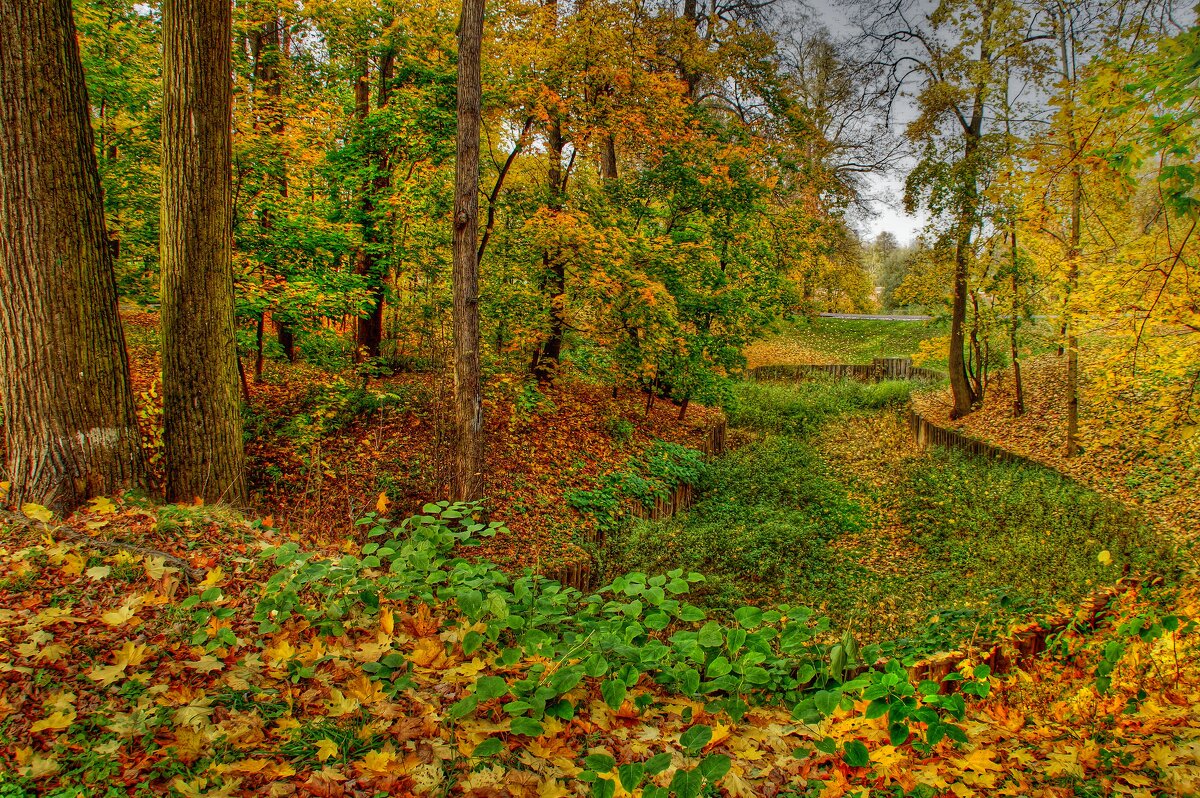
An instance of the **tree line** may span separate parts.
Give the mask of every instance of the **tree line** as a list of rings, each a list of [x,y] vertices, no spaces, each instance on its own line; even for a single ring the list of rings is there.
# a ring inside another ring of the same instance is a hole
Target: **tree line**
[[[1111,390],[1130,386],[1147,368],[1164,377],[1160,414],[1184,425],[1195,407],[1200,320],[1194,286],[1197,32],[1173,1],[958,0],[861,6],[861,35],[840,40],[776,3],[753,0],[503,0],[405,5],[388,0],[77,0],[0,1],[7,20],[0,57],[0,371],[10,498],[63,506],[144,483],[145,469],[118,305],[121,300],[160,311],[166,498],[241,501],[246,490],[240,410],[271,360],[353,370],[362,381],[403,370],[452,369],[456,388],[456,497],[481,496],[482,398],[502,372],[543,387],[570,370],[677,404],[722,402],[743,363],[742,346],[777,316],[873,308],[875,283],[885,284],[884,303],[923,305],[949,317],[946,357],[958,416],[982,403],[993,369],[1010,363],[1018,383],[1032,318],[1051,315],[1068,365],[1075,450],[1081,335],[1105,334]],[[871,198],[868,178],[895,169],[910,158],[905,200],[932,220],[916,247],[865,246],[853,225]]]
[[[770,3],[496,2],[485,13],[481,4],[244,0],[167,0],[160,4],[113,0],[7,0],[3,69],[3,245],[4,411],[10,499],[64,507],[146,482],[119,308],[122,299],[160,311],[166,500],[244,500],[246,490],[240,407],[271,358],[356,370],[364,380],[399,370],[454,366],[458,449],[454,493],[462,499],[481,496],[483,370],[524,374],[544,386],[570,367],[678,404],[719,401],[741,364],[741,346],[779,312],[866,308],[871,292],[846,213],[859,199],[862,176],[895,156],[881,123],[879,100],[822,31],[793,35]]]

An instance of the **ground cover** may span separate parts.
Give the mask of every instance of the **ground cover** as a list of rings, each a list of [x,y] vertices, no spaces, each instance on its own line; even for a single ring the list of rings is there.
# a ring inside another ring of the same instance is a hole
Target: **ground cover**
[[[98,501],[64,527],[34,507],[29,518],[6,515],[0,561],[0,793],[8,798],[138,795],[420,796],[720,795],[830,798],[867,792],[898,796],[1027,795],[1048,798],[1118,794],[1156,798],[1190,794],[1200,786],[1200,636],[1195,629],[1200,600],[1194,588],[1121,595],[1107,641],[1075,626],[1055,640],[1050,656],[1007,678],[966,663],[960,693],[939,696],[936,684],[908,685],[902,669],[839,679],[847,651],[813,641],[829,622],[786,604],[773,611],[739,610],[731,624],[714,623],[687,602],[700,577],[681,571],[664,579],[625,576],[591,599],[530,576],[513,579],[491,566],[458,557],[470,537],[490,531],[440,506],[418,521],[395,525],[374,516],[336,546],[307,552],[277,530],[210,507],[162,508]],[[135,540],[139,551],[82,539]]]
[[[872,358],[906,356],[917,352],[922,341],[945,335],[948,329],[944,322],[903,322],[815,317],[781,324],[774,333],[746,348],[749,367],[768,364],[842,363],[853,364],[871,363]],[[938,364],[932,361],[925,365],[937,369]]]
[[[450,374],[410,372],[365,380],[344,365],[343,351],[327,359],[340,368],[323,368],[301,360],[294,365],[267,359],[261,384],[247,379],[247,459],[253,511],[287,533],[309,541],[339,540],[345,528],[383,499],[395,514],[415,513],[430,497],[445,496],[449,484]],[[604,476],[618,470],[660,441],[700,448],[710,428],[722,418],[720,411],[693,404],[681,422],[676,405],[661,400],[647,410],[644,393],[619,390],[589,380],[585,371],[568,369],[552,388],[512,379],[495,381],[485,397],[490,511],[510,520],[511,534],[486,540],[480,554],[514,569],[527,566],[552,573],[591,556],[581,545],[580,517],[568,507],[569,496],[594,488]],[[161,440],[157,314],[129,310],[124,315],[139,414],[152,462],[152,480],[158,480]],[[319,342],[337,337],[317,335],[306,346],[333,346]],[[305,352],[316,363],[324,362],[321,351]]]
[[[749,384],[739,388],[739,409],[731,411],[732,422],[745,424],[758,437],[711,467],[702,498],[693,508],[668,520],[635,523],[613,537],[607,551],[612,572],[634,570],[657,573],[678,567],[704,572],[709,580],[696,591],[696,602],[717,611],[751,603],[799,602],[830,616],[835,634],[850,633],[859,641],[890,644],[907,653],[930,653],[1002,635],[1009,626],[1033,615],[1048,614],[1117,579],[1127,569],[1169,568],[1173,557],[1141,517],[1051,471],[968,459],[951,453],[917,451],[900,411],[911,387],[901,382],[866,385],[850,382],[810,381],[798,384]]]
[[[1066,458],[1066,359],[1049,354],[1026,362],[1023,366],[1024,392],[1027,413],[1013,417],[1013,384],[1010,371],[996,374],[983,407],[956,422],[949,419],[950,398],[943,389],[917,395],[913,404],[927,419],[1048,465],[1110,497],[1140,508],[1164,531],[1189,550],[1195,545],[1198,528],[1195,521],[1200,511],[1200,436],[1186,436],[1176,427],[1164,428],[1161,409],[1147,389],[1122,393],[1103,403],[1088,399],[1111,374],[1086,371],[1080,411],[1081,454]]]

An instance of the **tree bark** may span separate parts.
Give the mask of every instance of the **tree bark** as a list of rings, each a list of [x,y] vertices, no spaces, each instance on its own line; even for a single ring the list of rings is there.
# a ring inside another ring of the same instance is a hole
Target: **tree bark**
[[[1077,76],[1072,68],[1073,60],[1068,50],[1067,19],[1060,13],[1058,20],[1063,76],[1068,84],[1066,114],[1069,155],[1071,159],[1070,184],[1070,227],[1067,251],[1068,271],[1063,325],[1066,336],[1067,376],[1067,423],[1065,455],[1071,458],[1079,453],[1078,437],[1079,371],[1077,333],[1069,301],[1078,281],[1081,252],[1082,175],[1080,147],[1075,130],[1075,87]]]
[[[169,501],[207,500],[239,503],[246,499],[234,319],[232,264],[231,151],[231,0],[165,0],[162,7],[163,52],[162,189],[161,216],[162,336],[166,497]]]
[[[605,181],[614,180],[618,179],[618,160],[615,139],[614,135],[610,133],[605,136],[602,156],[600,173],[601,179]]]
[[[1023,386],[1019,354],[1018,338],[1020,305],[1019,300],[1019,260],[1018,237],[1016,223],[1012,222],[1010,231],[1012,267],[1011,280],[1012,299],[1010,313],[1010,346],[1014,378],[1014,396],[1013,413],[1014,417],[1021,417],[1025,412]]]
[[[383,335],[383,323],[385,296],[385,277],[382,272],[378,250],[382,236],[375,218],[377,207],[376,199],[389,189],[391,184],[390,163],[386,150],[364,150],[364,158],[373,176],[363,187],[362,211],[363,215],[363,244],[355,272],[366,277],[371,291],[372,304],[367,314],[359,317],[356,330],[356,360],[379,357]],[[389,51],[381,56],[377,102],[377,108],[386,107],[390,98],[395,55]],[[369,85],[367,81],[367,65],[364,59],[355,89],[356,116],[363,127],[362,133],[365,137],[365,125],[369,112]]]
[[[481,49],[485,0],[462,0],[459,33],[457,108],[456,194],[453,236],[453,316],[455,371],[455,469],[452,496],[457,501],[475,501],[484,495],[484,446],[480,367],[480,338],[478,304],[479,255],[477,251],[480,129],[481,123]]]
[[[122,327],[119,317],[111,251],[105,229],[101,189],[88,101],[70,0],[0,0],[0,213],[0,399],[3,403],[10,502],[33,502],[68,511],[95,495],[115,494],[143,483],[144,465]]]
[[[550,301],[549,317],[550,329],[534,360],[533,372],[540,382],[553,379],[560,363],[565,327],[566,293],[566,266],[561,253],[551,247],[542,253],[543,261],[545,292]],[[562,163],[564,144],[560,120],[556,116],[551,119],[548,131],[549,166],[547,183],[548,195],[548,208],[554,217],[563,208]]]

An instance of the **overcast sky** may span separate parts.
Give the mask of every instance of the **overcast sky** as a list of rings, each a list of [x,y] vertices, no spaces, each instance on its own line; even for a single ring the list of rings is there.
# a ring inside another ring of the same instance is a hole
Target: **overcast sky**
[[[871,178],[871,199],[872,216],[858,221],[857,227],[867,240],[872,240],[879,232],[890,231],[902,245],[913,242],[925,223],[924,215],[916,217],[905,214],[903,208],[903,174],[887,178]],[[857,21],[852,18],[853,11],[835,0],[807,0],[802,4],[835,36],[853,35],[859,31]],[[895,123],[896,132],[902,132],[902,123]],[[784,2],[799,4],[800,0],[784,0]],[[908,115],[901,112],[896,115],[903,119]]]

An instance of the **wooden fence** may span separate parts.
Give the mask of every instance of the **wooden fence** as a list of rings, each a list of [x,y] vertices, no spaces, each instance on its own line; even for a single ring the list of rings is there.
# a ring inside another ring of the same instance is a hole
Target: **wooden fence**
[[[1046,469],[1046,465],[977,439],[971,438],[955,430],[942,427],[928,420],[915,410],[910,408],[908,416],[909,426],[917,445],[923,449],[934,446],[957,449],[973,455],[1007,463],[1012,463]]]
[[[627,509],[631,515],[644,520],[655,520],[666,519],[693,506],[697,497],[694,486],[680,482],[668,494],[656,498],[653,504],[648,506],[638,502],[629,502]],[[591,557],[586,555],[582,560],[564,565],[545,573],[546,577],[585,592],[594,586],[594,578]],[[697,448],[701,451],[707,461],[724,455],[726,448],[727,422],[723,419],[707,431],[704,439]],[[599,545],[604,541],[600,534],[592,533],[586,542]]]
[[[943,373],[913,365],[911,358],[905,357],[874,358],[871,364],[821,364],[765,365],[751,369],[751,377],[756,380],[776,380],[783,381],[802,380],[817,374],[825,374],[844,379],[852,379],[863,382],[877,382],[885,380],[909,380],[936,381],[946,378]]]

